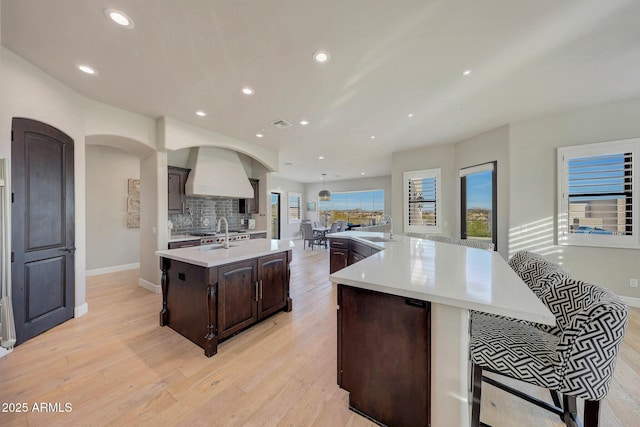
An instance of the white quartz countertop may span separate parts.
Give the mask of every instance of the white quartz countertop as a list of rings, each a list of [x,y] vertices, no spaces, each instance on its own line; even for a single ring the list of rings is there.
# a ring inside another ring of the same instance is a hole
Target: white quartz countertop
[[[327,235],[328,238],[346,238],[377,247],[383,250],[365,259],[329,275],[330,281],[361,288],[401,296],[522,319],[552,325],[556,324],[554,316],[510,267],[500,254],[483,250],[394,234],[392,241],[381,241],[384,233],[347,231]]]
[[[159,251],[154,253],[161,257],[184,262],[204,267],[212,267],[227,264],[231,262],[240,261],[280,252],[284,252],[290,250],[295,246],[293,241],[268,239],[252,239],[254,240],[232,241],[228,249],[224,249],[221,244],[199,246]]]

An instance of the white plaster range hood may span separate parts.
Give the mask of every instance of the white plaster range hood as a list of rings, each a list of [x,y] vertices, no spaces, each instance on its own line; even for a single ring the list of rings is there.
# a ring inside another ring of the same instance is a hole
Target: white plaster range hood
[[[254,198],[253,189],[237,153],[226,149],[211,147],[198,147],[192,149],[186,166],[191,169],[184,189],[187,195],[232,198]]]

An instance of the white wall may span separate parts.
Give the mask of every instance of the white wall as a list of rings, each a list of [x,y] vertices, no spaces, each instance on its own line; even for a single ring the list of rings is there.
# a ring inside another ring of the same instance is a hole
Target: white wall
[[[510,229],[511,249],[529,248],[545,254],[548,259],[562,263],[573,272],[575,277],[603,285],[622,296],[640,297],[640,289],[629,287],[629,278],[640,278],[640,250],[585,247],[555,246],[555,220],[557,212],[557,170],[556,147],[640,137],[640,98],[624,102],[614,103],[512,124],[510,128],[511,195],[510,206]]]
[[[509,161],[509,126],[506,125],[455,144],[455,156],[456,170],[493,161],[497,161],[497,216],[498,220],[497,229],[498,238],[497,243],[498,252],[504,257],[508,257],[509,200],[509,176],[510,172]],[[461,197],[459,176],[456,171],[455,200],[455,220],[453,226],[455,236],[460,238],[461,222],[461,212],[460,205]]]
[[[459,227],[456,221],[456,188],[458,184],[455,154],[455,146],[451,144],[443,145],[427,146],[417,149],[394,153],[392,157],[392,216],[397,219],[393,225],[394,231],[404,234],[404,204],[403,173],[407,171],[440,168],[442,180],[440,210],[443,219],[442,224],[442,234],[446,236],[454,236],[459,233]]]
[[[105,269],[110,268],[116,269],[139,263],[140,259],[140,229],[127,228],[127,211],[128,179],[140,179],[140,161],[138,157],[116,148],[106,146],[90,145],[86,147],[86,159],[87,179],[86,183],[87,239],[87,270]]]
[[[85,159],[83,98],[58,81],[49,76],[5,48],[0,48],[0,127],[0,157],[11,158],[10,136],[13,117],[24,117],[46,123],[62,131],[74,140],[74,154],[75,228],[75,306],[77,315],[86,312],[85,272],[86,260],[85,229]]]
[[[305,185],[301,183],[287,180],[279,177],[274,174],[271,177],[271,183],[268,200],[267,198],[269,216],[269,220],[267,229],[269,234],[271,231],[271,221],[270,214],[271,210],[270,205],[270,192],[276,192],[281,194],[280,214],[281,234],[281,239],[297,239],[301,237],[300,232],[300,223],[290,224],[288,222],[287,201],[289,192],[295,192],[303,195],[302,205],[303,207],[303,219],[305,214],[305,210],[304,207],[306,203],[305,196]]]

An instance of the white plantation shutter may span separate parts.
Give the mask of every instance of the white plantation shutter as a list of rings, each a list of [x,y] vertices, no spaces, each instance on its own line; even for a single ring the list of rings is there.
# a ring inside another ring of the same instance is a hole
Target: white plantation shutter
[[[404,210],[404,232],[435,233],[440,232],[441,226],[441,222],[439,209],[440,193],[440,169],[425,170],[405,172],[403,176],[405,209]]]
[[[559,194],[559,206],[558,239],[560,244],[569,244],[595,246],[638,247],[638,196],[634,180],[638,169],[636,158],[640,139],[636,139],[561,148],[558,152],[560,185]]]

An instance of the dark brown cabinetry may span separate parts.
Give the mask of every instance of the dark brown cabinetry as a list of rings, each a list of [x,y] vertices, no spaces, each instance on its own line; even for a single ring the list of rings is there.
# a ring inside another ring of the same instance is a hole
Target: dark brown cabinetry
[[[243,199],[239,199],[239,213],[248,214],[259,213],[259,180],[251,178],[249,178],[250,183],[253,189],[254,196],[253,198]]]
[[[367,245],[349,239],[333,238],[330,241],[330,274],[347,266],[353,264],[374,254],[380,251]]]
[[[202,267],[161,257],[163,306],[160,316],[160,325],[170,327],[203,348],[207,357],[216,354],[218,342],[233,335],[280,310],[291,311],[292,301],[289,295],[289,286],[290,276],[289,267],[292,257],[292,251],[286,251],[242,261],[234,262],[216,267]]]
[[[338,288],[338,385],[349,392],[349,405],[351,409],[377,421],[383,425],[404,426],[428,426],[430,418],[430,306],[428,302],[356,288],[340,284]]]
[[[168,169],[168,214],[184,213],[185,209],[185,185],[190,169],[186,169],[177,167],[169,166]]]
[[[349,239],[330,239],[330,274],[343,268],[348,265],[349,255]]]
[[[257,309],[257,288],[258,287],[256,261],[249,260],[230,264],[220,267],[218,271],[218,338],[223,339],[258,321]]]
[[[256,239],[265,238],[266,240],[267,234],[266,232],[265,232],[261,232],[257,233],[251,233],[250,235],[250,239]]]

